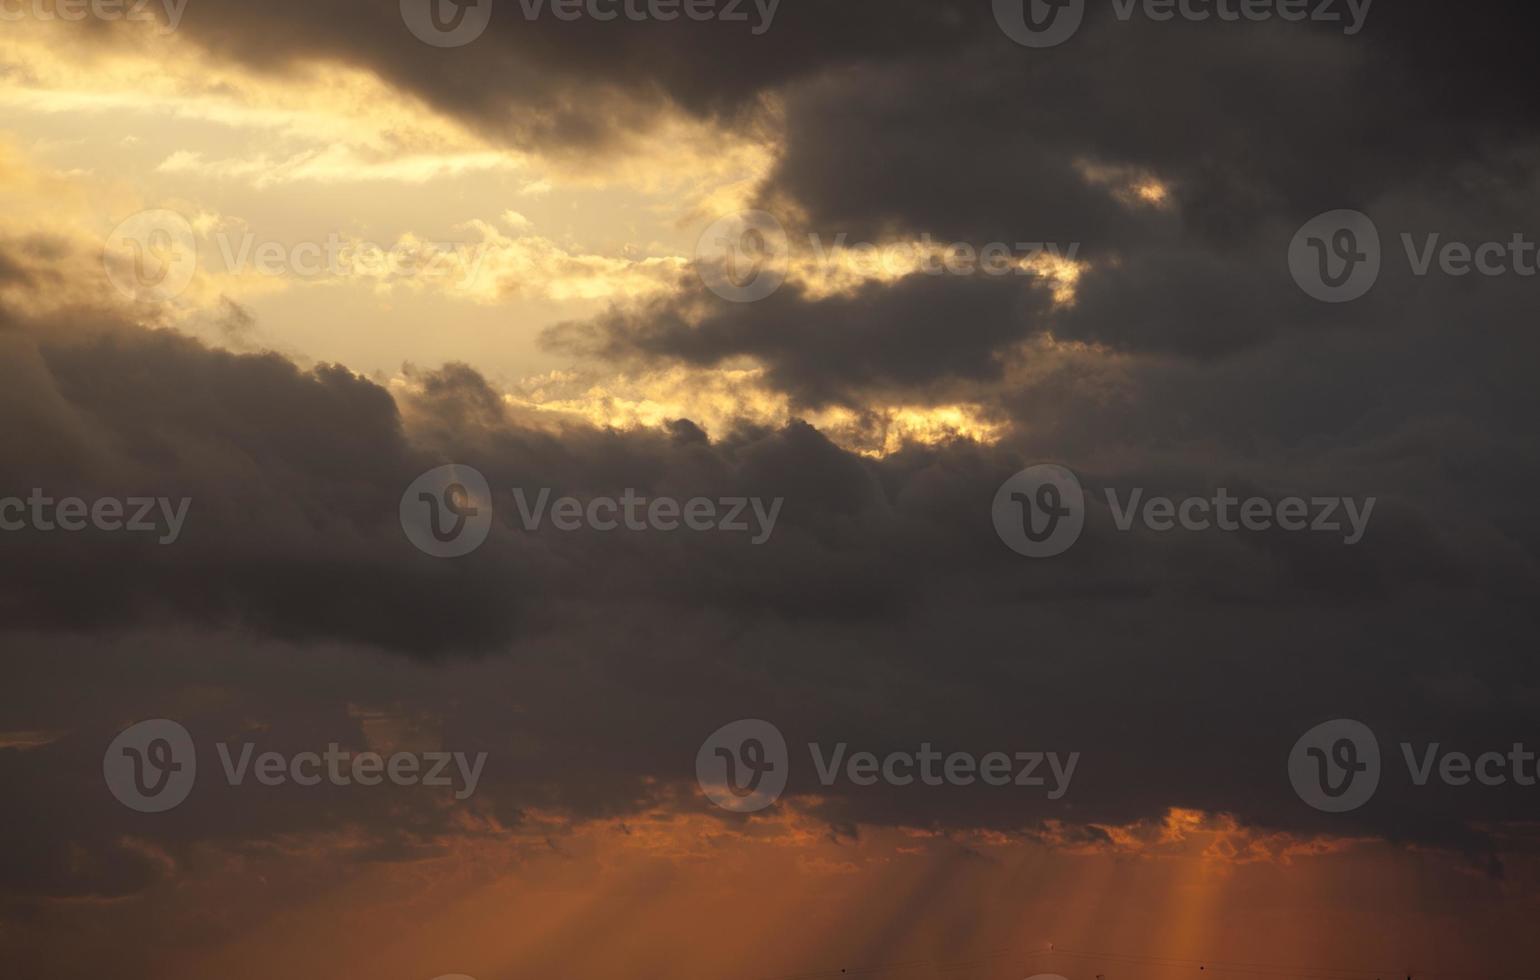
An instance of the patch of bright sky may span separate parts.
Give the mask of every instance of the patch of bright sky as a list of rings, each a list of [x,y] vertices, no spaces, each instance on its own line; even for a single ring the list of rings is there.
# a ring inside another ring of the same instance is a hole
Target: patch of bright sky
[[[220,295],[243,306],[256,320],[243,341],[387,376],[408,362],[427,367],[459,359],[506,380],[560,368],[567,358],[540,351],[535,340],[545,325],[598,314],[606,305],[662,288],[678,273],[711,209],[750,187],[769,165],[772,150],[684,120],[670,121],[650,140],[613,157],[611,172],[574,173],[570,167],[495,145],[362,71],[326,65],[283,78],[257,76],[211,60],[177,36],[133,35],[109,48],[79,35],[77,24],[13,23],[0,43],[0,129],[31,165],[81,184],[99,185],[77,217],[83,235],[103,237],[121,220],[141,208],[170,208],[188,217],[199,230],[199,270],[217,281],[197,297],[216,312]],[[262,276],[247,262],[226,268],[245,242],[325,243],[335,238],[390,247],[405,238],[479,252],[479,277],[384,284],[375,276]],[[215,344],[228,339],[196,314],[183,323]]]
[[[593,317],[610,306],[663,294],[687,274],[699,234],[718,217],[747,205],[775,159],[775,138],[746,136],[680,117],[662,119],[652,131],[582,160],[552,160],[497,144],[363,70],[336,64],[307,64],[282,75],[257,74],[211,58],[177,35],[121,29],[108,42],[72,23],[12,22],[0,42],[0,164],[31,169],[21,188],[0,189],[0,231],[46,231],[100,247],[120,221],[144,209],[176,210],[196,228],[199,268],[191,286],[155,315],[215,345],[279,351],[301,362],[333,361],[384,380],[402,378],[405,364],[428,370],[453,360],[472,364],[520,404],[536,409],[531,390],[548,392],[552,409],[604,425],[655,424],[669,414],[782,422],[792,414],[783,394],[703,383],[733,371],[659,372],[567,387],[558,396],[543,379],[569,376],[572,354],[542,349],[537,340],[547,325]],[[874,416],[822,419],[853,448],[881,455],[907,439],[998,438],[998,429],[970,404],[912,405],[868,405]],[[913,262],[873,265],[830,233],[809,249],[798,231],[786,271],[814,298],[914,273]],[[295,273],[296,251],[362,244],[448,250],[455,257],[432,274],[390,275],[356,268]],[[1060,302],[1073,302],[1076,262],[1013,259],[1053,282]],[[900,237],[880,253],[934,258],[938,247]],[[284,258],[271,270],[256,266],[257,251],[275,242]],[[1133,185],[1146,176],[1096,171],[1085,179]]]

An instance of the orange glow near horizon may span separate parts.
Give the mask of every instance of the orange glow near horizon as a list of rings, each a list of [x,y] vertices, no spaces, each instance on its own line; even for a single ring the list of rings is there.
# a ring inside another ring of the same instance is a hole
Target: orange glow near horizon
[[[805,973],[874,970],[885,976],[1006,978],[1050,971],[1071,977],[1243,976],[1220,967],[1197,971],[1199,961],[1381,968],[1401,948],[1454,957],[1466,940],[1453,920],[1441,929],[1427,904],[1431,877],[1491,889],[1456,866],[1435,873],[1390,846],[1366,844],[1317,856],[1232,854],[1214,842],[1247,834],[1226,820],[1174,810],[1160,826],[1130,830],[1123,844],[1071,853],[1049,843],[994,833],[952,834],[864,826],[855,837],[834,837],[808,813],[783,807],[750,821],[695,811],[656,810],[630,818],[573,824],[549,814],[530,813],[524,826],[472,825],[419,861],[372,863],[363,842],[341,837],[205,861],[180,870],[147,897],[141,911],[190,917],[206,933],[200,949],[166,966],[167,980],[218,977],[242,980],[288,975],[303,961],[305,975],[426,980],[455,972],[479,978],[568,976],[775,977]],[[1335,927],[1329,942],[1314,921],[1345,914],[1359,934]],[[1374,881],[1372,903],[1339,891],[1345,881]]]

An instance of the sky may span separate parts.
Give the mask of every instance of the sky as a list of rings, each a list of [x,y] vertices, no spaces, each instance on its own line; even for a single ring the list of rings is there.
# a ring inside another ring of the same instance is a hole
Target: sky
[[[32,978],[391,980],[923,978],[1534,978],[1540,974],[1540,714],[1537,321],[1540,299],[1540,144],[1529,8],[1406,0],[758,0],[398,0],[0,0],[0,951],[9,975]]]

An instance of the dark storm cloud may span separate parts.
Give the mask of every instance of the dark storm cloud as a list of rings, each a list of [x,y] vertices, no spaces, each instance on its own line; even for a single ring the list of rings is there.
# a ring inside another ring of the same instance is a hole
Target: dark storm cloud
[[[892,235],[970,243],[1071,242],[1087,267],[1076,306],[1046,314],[1021,296],[1020,311],[962,318],[944,358],[903,339],[934,330],[935,306],[1006,294],[1010,287],[917,280],[901,286],[907,308],[875,289],[854,301],[799,302],[795,293],[763,301],[774,315],[716,304],[702,316],[689,286],[673,302],[605,317],[590,328],[604,339],[588,348],[616,359],[719,361],[741,354],[766,360],[780,389],[811,401],[855,401],[888,383],[909,384],[922,399],[926,385],[956,374],[959,364],[997,363],[1022,337],[1043,332],[1129,351],[1210,358],[1266,344],[1282,334],[1343,330],[1392,331],[1409,311],[1384,292],[1343,311],[1310,301],[1291,281],[1283,257],[1293,232],[1312,215],[1337,208],[1363,209],[1382,222],[1388,249],[1399,249],[1398,231],[1462,229],[1475,242],[1535,228],[1534,163],[1540,156],[1516,63],[1482,47],[1503,30],[1518,31],[1532,14],[1510,11],[1432,16],[1416,4],[1375,9],[1361,36],[1292,24],[1121,23],[1094,15],[1076,38],[1058,48],[1031,52],[988,32],[961,46],[866,60],[841,70],[805,74],[784,84],[785,152],[760,195],[760,205],[824,240],[881,241]],[[830,317],[856,325],[880,318],[892,343],[874,342],[854,357],[844,345],[868,331],[825,326]],[[1130,196],[1131,188],[1154,178],[1168,193],[1159,208]]]
[[[1163,134],[1162,142],[1178,147],[1222,133],[1221,122],[1252,120],[1231,134],[1232,153],[1258,135],[1250,150],[1295,160],[1312,152],[1287,138],[1308,129],[1327,136],[1335,125],[1357,119],[1359,153],[1395,150],[1414,107],[1430,117],[1417,131],[1459,145],[1446,126],[1457,124],[1462,136],[1487,124],[1533,120],[1526,42],[1536,15],[1523,4],[1454,10],[1435,0],[1375,4],[1360,35],[1342,38],[1340,24],[1117,23],[1110,3],[1091,0],[1085,27],[1070,43],[1036,52],[1015,46],[997,26],[988,0],[844,0],[783,0],[769,30],[755,36],[750,23],[718,20],[630,21],[562,20],[549,10],[530,20],[521,1],[496,0],[485,34],[464,47],[440,49],[419,42],[405,27],[398,5],[286,0],[257,7],[234,0],[204,0],[188,6],[178,27],[182,35],[218,53],[270,70],[287,70],[309,59],[336,59],[366,66],[446,110],[520,142],[590,145],[645,125],[651,114],[667,106],[728,121],[754,109],[762,95],[815,76],[912,57],[917,80],[941,99],[966,89],[979,93],[972,115],[981,122],[1021,104],[1060,100],[1063,114],[1086,108],[1082,123],[1101,132],[1105,144],[1144,152],[1149,134],[1179,119],[1207,119],[1195,132]],[[978,69],[998,56],[1018,62],[1016,83]],[[859,148],[859,140],[846,137],[829,147]],[[1388,120],[1359,114],[1393,107]],[[946,56],[965,50],[970,61],[947,63]],[[1068,90],[1088,98],[1064,103]]]
[[[907,390],[941,382],[988,382],[1000,379],[1004,363],[997,354],[1038,331],[1051,301],[1051,289],[1037,277],[992,279],[981,276],[973,279],[909,277],[891,286],[868,285],[853,295],[811,300],[796,287],[784,288],[761,302],[719,305],[686,280],[685,293],[633,309],[621,308],[591,323],[561,325],[546,331],[549,345],[581,355],[614,359],[673,358],[698,366],[715,366],[747,354],[768,368],[768,382],[805,406],[847,401],[852,390]],[[697,317],[704,301],[707,313]]]
[[[172,544],[152,536],[28,530],[6,532],[5,605],[9,627],[97,631],[175,622],[246,629],[293,640],[332,638],[427,654],[504,649],[513,638],[551,627],[554,601],[591,596],[689,606],[699,602],[767,613],[866,618],[917,592],[921,583],[899,581],[882,567],[877,536],[899,521],[876,468],[800,422],[780,430],[744,428],[711,443],[687,420],[664,432],[622,432],[525,426],[506,414],[499,395],[465,365],[410,375],[416,393],[402,395],[406,420],[385,388],[334,365],[304,370],[275,354],[234,354],[210,349],[170,331],[143,331],[89,306],[54,319],[5,312],[7,453],[0,470],[5,495],[26,499],[36,489],[52,499],[146,496],[191,500],[184,528]],[[787,498],[772,547],[755,549],[732,535],[528,535],[519,530],[510,493],[516,487],[587,497],[633,489],[646,496]],[[410,547],[396,513],[401,495],[415,476],[447,460],[480,467],[498,494],[496,534],[483,550],[459,563],[436,562]]]
[[[1177,24],[1167,28],[1139,23],[1089,28],[1071,46],[1028,54],[1008,43],[983,42],[938,66],[932,62],[895,60],[855,75],[850,86],[837,74],[787,87],[787,151],[771,186],[811,210],[811,220],[864,234],[875,222],[894,221],[966,240],[992,240],[1028,232],[1041,239],[1086,241],[1096,251],[1137,244],[1165,222],[1126,213],[1076,171],[1076,162],[1144,169],[1173,185],[1184,229],[1214,241],[1248,236],[1260,218],[1311,207],[1328,192],[1343,201],[1364,201],[1393,181],[1464,152],[1448,148],[1451,124],[1477,131],[1479,121],[1432,120],[1404,95],[1410,69],[1368,41],[1322,35],[1278,25],[1236,30],[1216,25]]]
[[[23,330],[13,318],[5,335],[8,450],[0,475],[8,497],[28,498],[35,487],[53,499],[147,496],[192,500],[178,540],[31,530],[8,532],[4,606],[11,626],[102,630],[161,619],[247,627],[279,637],[349,639],[389,648],[425,652],[500,648],[518,632],[541,628],[538,597],[603,587],[618,595],[677,601],[699,583],[730,603],[824,605],[830,600],[769,568],[739,576],[722,574],[740,560],[743,541],[619,541],[629,561],[655,564],[656,574],[640,575],[626,562],[594,574],[576,554],[519,544],[507,495],[493,547],[462,564],[446,567],[413,550],[400,531],[397,503],[414,476],[447,459],[479,465],[503,495],[510,487],[551,488],[557,494],[671,493],[680,497],[777,496],[783,473],[805,474],[784,482],[836,500],[848,497],[851,471],[823,465],[841,454],[810,429],[744,433],[715,447],[676,433],[546,432],[510,424],[483,379],[462,367],[423,377],[423,394],[410,403],[424,444],[409,446],[395,403],[382,387],[332,365],[304,371],[278,356],[219,353],[172,333],[31,323]],[[577,537],[578,552],[598,555],[611,544],[598,534]]]
[[[510,418],[485,380],[465,366],[417,374],[400,410],[380,386],[335,367],[302,370],[274,355],[232,355],[83,312],[62,323],[8,315],[6,486],[70,493],[185,493],[195,500],[183,539],[168,547],[87,536],[7,534],[4,567],[8,643],[66,673],[101,679],[78,705],[9,705],[18,728],[66,730],[48,746],[0,751],[10,786],[25,787],[12,820],[35,845],[5,858],[6,890],[14,895],[131,894],[174,872],[124,835],[192,861],[200,843],[238,848],[355,824],[382,858],[434,849],[455,815],[423,797],[369,797],[212,791],[166,820],[146,820],[103,803],[99,753],[117,727],[142,717],[180,717],[209,739],[238,737],[253,722],[288,747],[362,738],[347,701],[442,719],[446,746],[494,753],[476,805],[511,827],[532,807],[582,818],[633,814],[690,786],[699,741],[726,720],[763,716],[783,727],[796,753],[791,793],[839,828],[861,823],[1021,829],[1055,818],[1077,825],[1142,821],[1176,805],[1231,812],[1260,827],[1374,834],[1446,846],[1492,861],[1482,823],[1531,816],[1535,804],[1516,789],[1479,795],[1386,791],[1377,806],[1335,822],[1303,808],[1284,779],[1282,761],[1297,735],[1327,717],[1361,717],[1384,734],[1481,748],[1530,737],[1535,520],[1522,492],[1540,473],[1521,422],[1475,412],[1465,391],[1410,377],[1390,410],[1331,372],[1319,381],[1335,410],[1270,402],[1303,382],[1322,348],[1303,344],[1286,357],[1120,365],[1073,359],[1017,396],[1021,428],[998,449],[960,443],[870,460],[842,451],[809,426],[739,431],[710,442],[688,421],[661,432],[545,431]],[[479,466],[495,489],[549,486],[561,493],[761,494],[787,498],[775,536],[761,548],[715,536],[521,533],[501,496],[493,536],[474,556],[447,563],[416,553],[397,525],[396,501],[412,476],[446,459]],[[1357,547],[1291,536],[1117,533],[1099,493],[1105,485],[1178,495],[1213,491],[1377,495],[1381,501],[1367,539]],[[863,749],[1081,752],[1075,788],[1060,806],[1033,794],[817,786],[804,745],[811,740]],[[1069,554],[1045,563],[1017,558],[996,539],[988,513],[995,488],[1028,459],[1068,459],[1093,493],[1087,533]],[[1331,355],[1387,384],[1420,363],[1449,363],[1426,328],[1400,360],[1375,367],[1376,345],[1337,338]],[[359,666],[371,648],[428,654],[436,665],[376,657]],[[1521,396],[1515,367],[1493,392],[1508,407]],[[1427,404],[1425,418],[1404,416],[1409,399]],[[1203,407],[1232,400],[1222,420]],[[1262,435],[1271,450],[1236,448]]]
[[[734,125],[757,111],[760,96],[790,78],[832,65],[954,43],[995,27],[986,7],[964,2],[898,4],[869,0],[824,4],[789,2],[780,4],[768,33],[752,35],[757,13],[749,21],[630,21],[562,20],[545,3],[542,15],[528,20],[519,1],[495,2],[486,32],[464,47],[441,49],[422,43],[408,31],[397,4],[285,1],[259,7],[223,0],[190,5],[180,28],[183,35],[219,54],[267,69],[283,70],[306,59],[337,59],[362,65],[495,136],[520,145],[553,151],[595,146],[642,129],[662,111],[679,110]]]
[[[126,633],[88,638],[12,632],[13,648],[39,660],[26,696],[8,691],[3,711],[10,721],[50,718],[52,740],[34,748],[0,749],[0,772],[22,791],[7,817],[8,831],[30,846],[5,849],[1,890],[11,897],[118,896],[140,892],[179,875],[209,872],[219,859],[200,847],[212,845],[257,863],[276,851],[328,847],[309,835],[336,835],[346,843],[344,863],[416,859],[439,851],[448,833],[462,782],[449,789],[426,786],[261,786],[249,769],[241,787],[228,785],[215,743],[226,743],[234,760],[248,742],[255,752],[323,752],[333,743],[349,751],[482,752],[487,734],[452,713],[453,694],[432,671],[368,661],[369,655],[316,643],[301,651],[278,644],[258,646],[239,634]],[[136,813],[114,800],[100,776],[106,747],[120,728],[148,717],[172,717],[189,729],[197,749],[198,779],[192,803],[161,814]],[[367,726],[373,715],[400,724],[398,741],[372,739]],[[427,718],[401,697],[432,698],[439,714]]]
[[[433,647],[432,627],[409,615],[391,615],[414,590],[446,588],[422,567],[387,569],[388,542],[377,532],[395,517],[394,503],[376,493],[416,465],[406,449],[394,403],[382,389],[340,368],[323,366],[307,372],[275,355],[234,355],[210,351],[182,337],[115,326],[107,314],[72,313],[69,323],[20,326],[12,316],[5,332],[8,451],[1,471],[8,496],[27,498],[35,488],[56,499],[145,496],[192,500],[183,535],[169,547],[146,535],[77,536],[63,531],[7,533],[6,611],[13,624],[97,631],[160,616],[204,622],[242,622],[283,635],[351,635],[360,628],[384,646]],[[328,594],[326,584],[339,578],[372,582],[363,593]],[[464,601],[462,589],[448,588],[444,596],[449,610]],[[494,637],[507,628],[484,623],[466,629]]]

